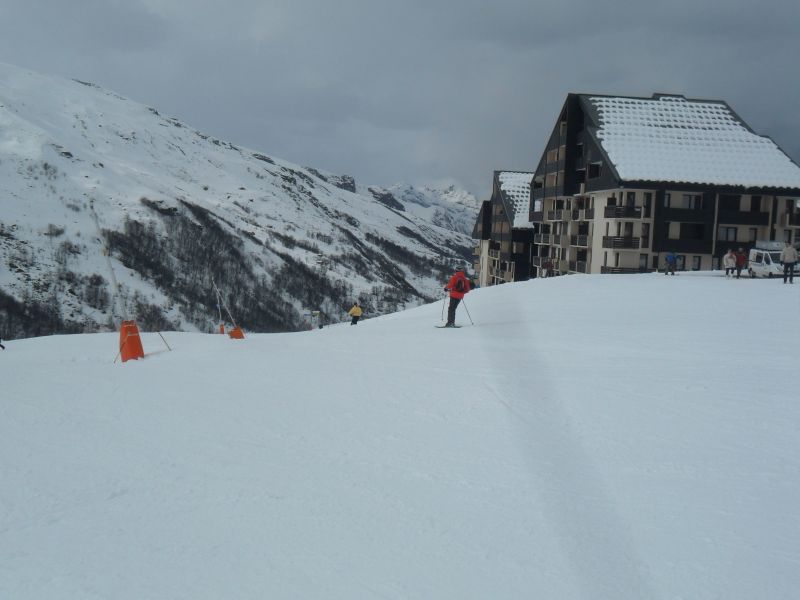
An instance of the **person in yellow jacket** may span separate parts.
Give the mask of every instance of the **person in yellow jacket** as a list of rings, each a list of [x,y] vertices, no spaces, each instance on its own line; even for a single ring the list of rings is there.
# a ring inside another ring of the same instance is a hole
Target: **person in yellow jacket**
[[[352,317],[351,325],[356,325],[359,319],[363,313],[362,309],[359,305],[358,302],[354,302],[353,307],[349,310],[348,315]]]

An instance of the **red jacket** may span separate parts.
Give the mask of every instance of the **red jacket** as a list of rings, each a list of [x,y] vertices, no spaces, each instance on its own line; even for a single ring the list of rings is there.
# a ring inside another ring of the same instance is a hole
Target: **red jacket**
[[[743,268],[745,265],[746,261],[746,257],[744,253],[738,252],[736,254],[736,266],[739,268]]]
[[[452,298],[456,298],[460,299],[464,297],[464,295],[470,291],[471,287],[471,282],[466,276],[463,271],[457,271],[450,279],[445,289],[449,291],[449,296]],[[458,281],[463,281],[463,291],[458,291],[457,288]]]

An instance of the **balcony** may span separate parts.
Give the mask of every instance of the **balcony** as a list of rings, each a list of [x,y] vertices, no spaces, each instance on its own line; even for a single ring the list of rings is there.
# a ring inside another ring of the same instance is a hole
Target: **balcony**
[[[567,240],[569,239],[567,235],[559,234],[551,234],[551,245],[558,246],[566,245]]]
[[[499,260],[500,256],[500,251],[498,250],[489,250],[487,255],[491,258]]]
[[[563,220],[563,213],[570,211],[563,210],[551,210],[547,212],[547,220],[552,221],[559,221]]]
[[[720,210],[718,214],[718,224],[748,225],[765,226],[769,225],[769,213],[765,212],[748,212],[733,210]]]
[[[570,245],[573,246],[584,247],[588,247],[589,243],[589,235],[571,235],[570,238]]]
[[[642,207],[618,206],[608,206],[604,208],[604,217],[612,219],[640,219],[642,216]]]
[[[531,262],[532,266],[539,267],[541,267],[546,257],[536,256],[531,258]]]
[[[614,267],[610,267],[603,266],[601,269],[601,274],[631,274],[646,273],[653,272],[653,270],[645,267],[633,268]]]
[[[640,249],[640,237],[620,237],[604,236],[602,239],[602,248],[619,249]]]
[[[782,225],[788,227],[800,227],[800,213],[785,213],[781,222]]]
[[[568,270],[572,272],[583,273],[588,273],[588,266],[586,261],[569,261],[568,266]]]
[[[551,244],[551,234],[536,234],[534,237],[534,244],[542,244],[547,245]]]

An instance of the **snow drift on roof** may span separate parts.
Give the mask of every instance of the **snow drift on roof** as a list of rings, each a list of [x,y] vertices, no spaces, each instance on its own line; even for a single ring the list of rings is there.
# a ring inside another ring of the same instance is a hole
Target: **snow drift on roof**
[[[665,181],[775,188],[800,188],[800,168],[789,159],[771,139],[754,134],[724,102],[691,100],[679,96],[664,96],[651,99],[617,97],[588,97],[599,116],[597,137],[623,181]]]
[[[506,171],[498,173],[498,180],[500,184],[500,189],[513,204],[513,227],[518,228],[527,228],[532,227],[529,218],[530,185],[533,175],[531,172],[513,172]]]

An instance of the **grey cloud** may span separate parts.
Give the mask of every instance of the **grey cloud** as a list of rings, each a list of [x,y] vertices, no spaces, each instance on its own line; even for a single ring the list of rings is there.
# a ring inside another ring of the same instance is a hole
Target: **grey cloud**
[[[800,127],[793,113],[800,100],[795,61],[795,31],[800,15],[795,3],[782,0],[711,2],[684,0],[655,4],[631,0],[533,3],[528,0],[419,0],[261,1],[154,0],[15,3],[0,0],[0,7],[14,18],[0,21],[0,59],[50,73],[90,80],[179,118],[214,135],[300,163],[332,171],[348,172],[367,183],[388,185],[400,180],[421,181],[455,178],[480,195],[488,195],[493,168],[533,169],[566,94],[570,91],[645,95],[663,91],[726,100],[760,133],[770,135],[796,159],[800,153]]]

